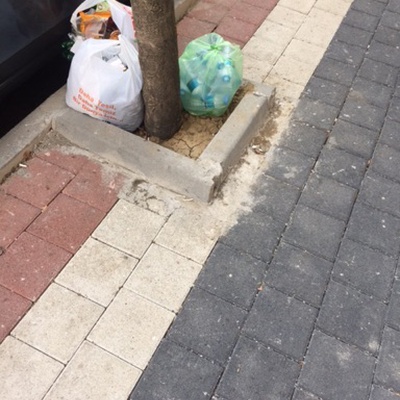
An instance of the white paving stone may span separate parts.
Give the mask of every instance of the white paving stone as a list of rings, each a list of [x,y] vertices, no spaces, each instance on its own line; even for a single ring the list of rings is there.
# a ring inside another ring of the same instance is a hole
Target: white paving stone
[[[275,43],[271,40],[267,40],[257,37],[253,37],[244,47],[242,51],[245,58],[248,57],[267,63],[267,65],[271,65],[275,64],[285,50],[286,45],[282,45]]]
[[[265,84],[272,86],[276,88],[276,94],[277,98],[282,99],[288,100],[292,102],[296,102],[300,96],[304,88],[304,86],[289,81],[285,79],[280,75],[273,70],[272,70],[264,81]]]
[[[9,336],[4,341],[0,346],[0,399],[5,400],[42,400],[44,396],[62,370],[64,365],[47,356],[41,352],[14,338]]]
[[[127,399],[132,389],[138,380],[142,371],[102,349],[86,341],[85,341],[74,356],[44,400],[64,400],[68,399],[73,400],[118,400]]]
[[[321,59],[325,51],[325,48],[294,38],[285,50],[283,54],[285,57],[289,57],[296,60],[309,64],[316,66]]]
[[[285,79],[299,85],[305,86],[312,75],[314,71],[317,64],[314,65],[297,60],[293,58],[289,57],[282,56],[276,64],[272,70]]]
[[[279,2],[279,6],[287,7],[288,8],[299,12],[304,14],[308,14],[314,5],[316,1],[317,0],[300,0],[302,1],[296,0],[280,0]]]
[[[334,0],[336,1],[328,0],[318,0],[315,4],[315,8],[321,9],[338,15],[342,17],[344,17],[346,14],[351,4],[351,0]]]
[[[177,312],[180,308],[189,291],[202,267],[201,265],[169,250],[155,244],[151,246],[126,283],[125,287],[135,292],[172,311]]]
[[[161,340],[165,334],[175,315],[174,313],[126,289],[122,288],[104,314],[89,336],[88,339],[92,342],[139,368],[144,369]]]
[[[205,209],[199,210],[194,210],[181,208],[172,215],[159,234],[156,238],[155,242],[201,264],[205,262],[208,256],[220,235],[222,225],[221,221],[216,220],[215,217],[207,213]]]
[[[106,307],[112,300],[118,291],[137,264],[137,260],[118,250],[94,239],[89,238],[84,245],[62,271],[57,278],[56,282]]]
[[[268,17],[268,21],[269,20],[296,30],[301,26],[305,19],[305,14],[283,7],[278,4],[271,12]]]
[[[269,41],[281,46],[286,47],[290,42],[294,36],[297,30],[296,28],[292,28],[266,19],[262,24],[255,33],[253,37]]]
[[[145,252],[165,222],[165,218],[158,215],[152,212],[139,207],[124,200],[120,200],[114,207],[93,234],[94,237],[118,249],[128,253],[139,259]]]
[[[255,59],[249,56],[245,55],[243,59],[243,78],[247,80],[261,83],[266,77],[272,68],[273,66],[267,62]]]
[[[81,296],[56,284],[52,284],[17,326],[12,333],[13,335],[48,355],[64,363],[68,362],[76,350],[95,324],[104,310],[104,308]]]

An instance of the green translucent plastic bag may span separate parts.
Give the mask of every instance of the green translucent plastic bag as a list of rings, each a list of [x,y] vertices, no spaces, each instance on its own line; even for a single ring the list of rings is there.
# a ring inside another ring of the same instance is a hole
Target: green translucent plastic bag
[[[232,99],[242,82],[243,68],[243,58],[240,47],[224,40],[221,36],[215,33],[211,33],[194,40],[188,44],[185,50],[179,59],[180,77],[180,92],[182,104],[184,109],[191,114],[199,116],[221,116],[227,109]]]

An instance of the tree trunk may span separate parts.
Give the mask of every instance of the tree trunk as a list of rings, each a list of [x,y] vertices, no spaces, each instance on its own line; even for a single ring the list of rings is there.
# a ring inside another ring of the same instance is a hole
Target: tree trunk
[[[182,122],[182,112],[179,88],[179,73],[177,39],[174,5],[174,0],[131,0],[133,15],[139,47],[139,59],[143,76],[143,96],[145,108],[145,128],[148,134],[163,139],[170,139],[179,129]]]

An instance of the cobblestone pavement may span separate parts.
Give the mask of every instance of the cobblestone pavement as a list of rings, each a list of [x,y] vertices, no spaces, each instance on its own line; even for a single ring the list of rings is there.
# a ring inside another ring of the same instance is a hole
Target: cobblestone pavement
[[[41,148],[0,186],[0,399],[53,400],[57,399],[208,400],[395,400],[400,394],[400,291],[398,266],[400,239],[400,141],[400,95],[398,78],[400,65],[400,3],[396,0],[279,0],[200,0],[178,25],[180,49],[198,34],[216,31],[243,47],[246,78],[276,86],[281,108],[293,111],[272,147],[251,192],[252,204],[229,231],[219,207],[188,203],[149,184],[134,174],[102,161],[85,152],[70,153],[65,147]]]

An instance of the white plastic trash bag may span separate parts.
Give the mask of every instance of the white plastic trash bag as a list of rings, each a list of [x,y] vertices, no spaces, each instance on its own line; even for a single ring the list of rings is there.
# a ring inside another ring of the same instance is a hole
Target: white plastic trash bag
[[[68,106],[77,111],[84,113],[101,120],[109,122],[126,130],[133,131],[140,125],[143,119],[143,101],[141,96],[142,82],[142,76],[138,58],[138,53],[132,41],[120,34],[118,40],[107,40],[87,39],[81,43],[72,60],[67,83],[66,102]]]

